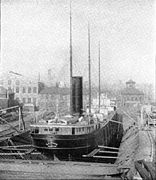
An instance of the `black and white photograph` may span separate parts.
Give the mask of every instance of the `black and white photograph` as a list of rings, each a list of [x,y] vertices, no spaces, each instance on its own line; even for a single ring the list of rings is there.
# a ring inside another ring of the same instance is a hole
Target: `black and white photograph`
[[[156,57],[156,0],[151,0],[0,0],[0,56],[0,180],[35,180],[68,179],[139,180],[156,180],[156,174]]]

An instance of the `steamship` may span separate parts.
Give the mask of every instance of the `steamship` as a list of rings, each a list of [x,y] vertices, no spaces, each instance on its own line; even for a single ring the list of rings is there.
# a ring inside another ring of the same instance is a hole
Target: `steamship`
[[[31,134],[33,141],[33,145],[41,152],[48,156],[53,158],[54,156],[60,159],[66,159],[70,158],[75,159],[81,158],[84,155],[86,155],[92,151],[100,145],[109,146],[112,141],[118,137],[118,141],[121,141],[121,136],[117,136],[118,132],[122,133],[122,125],[118,123],[114,123],[114,121],[121,121],[122,117],[115,111],[106,118],[103,114],[99,113],[91,113],[91,79],[90,64],[91,66],[90,59],[90,33],[88,27],[88,44],[89,54],[88,58],[89,66],[89,112],[83,112],[83,88],[82,77],[78,76],[72,76],[72,51],[71,24],[72,26],[71,19],[71,10],[70,12],[70,115],[65,115],[67,116],[60,117],[58,111],[51,119],[47,120],[43,120],[31,125]],[[113,122],[109,120],[113,119]]]

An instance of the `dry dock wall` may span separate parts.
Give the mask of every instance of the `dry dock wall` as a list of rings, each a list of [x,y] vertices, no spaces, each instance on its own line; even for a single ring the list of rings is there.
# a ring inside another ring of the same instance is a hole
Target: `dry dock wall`
[[[134,165],[135,157],[139,147],[139,132],[137,127],[133,126],[126,130],[121,142],[118,155],[118,159],[116,160],[115,164],[117,164],[119,169],[126,168],[130,169],[129,170],[127,175],[128,179],[132,179],[133,176],[135,172],[135,167]]]
[[[141,127],[141,128],[136,124],[139,124],[139,118],[135,118],[137,119],[136,123],[130,122],[130,119],[127,117],[125,117],[123,123],[124,121],[124,127],[125,127],[124,131],[124,135],[122,139],[122,141],[119,148],[118,158],[115,163],[116,164],[117,164],[119,169],[126,168],[130,169],[129,170],[127,174],[127,178],[130,179],[134,179],[139,177],[138,174],[138,173],[135,167],[135,162],[142,160],[143,160],[146,162],[151,162],[154,160],[155,146],[152,141],[152,140],[149,135],[150,132],[148,127]]]

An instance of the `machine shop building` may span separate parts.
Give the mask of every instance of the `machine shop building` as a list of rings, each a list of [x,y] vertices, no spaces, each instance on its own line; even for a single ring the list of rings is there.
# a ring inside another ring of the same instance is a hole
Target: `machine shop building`
[[[122,106],[127,106],[125,107],[134,106],[140,104],[142,104],[144,101],[144,93],[138,89],[136,87],[136,82],[132,81],[134,80],[130,80],[126,82],[126,88],[121,91],[121,100]]]

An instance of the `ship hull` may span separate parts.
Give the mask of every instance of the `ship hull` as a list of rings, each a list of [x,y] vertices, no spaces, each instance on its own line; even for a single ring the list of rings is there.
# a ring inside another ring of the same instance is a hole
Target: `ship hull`
[[[60,159],[67,159],[71,158],[74,159],[78,159],[82,157],[82,155],[85,155],[89,153],[100,145],[104,145],[107,146],[111,145],[112,147],[112,142],[116,143],[115,144],[114,146],[118,146],[121,140],[123,131],[122,125],[108,121],[108,122],[104,124],[101,128],[94,131],[92,133],[79,135],[59,135],[35,134],[31,134],[33,141],[34,146],[41,152],[48,156],[52,158],[55,156]]]
[[[98,146],[96,139],[96,137],[94,133],[90,134],[78,135],[37,135],[32,135],[34,144],[37,149],[46,155],[49,156],[53,157],[55,155],[57,158],[62,159],[67,159],[70,157],[79,157],[83,155],[83,154],[87,154],[91,151]]]

